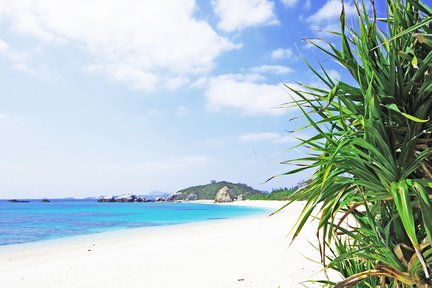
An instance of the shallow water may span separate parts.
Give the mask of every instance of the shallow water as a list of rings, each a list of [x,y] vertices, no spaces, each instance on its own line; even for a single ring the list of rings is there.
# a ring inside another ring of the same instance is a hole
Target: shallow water
[[[31,242],[42,240],[89,234],[138,227],[171,225],[209,220],[224,219],[263,213],[263,209],[247,207],[206,204],[158,202],[134,203],[99,203],[94,200],[55,200],[48,203],[34,200],[27,203],[13,203],[6,201],[0,201],[0,245],[6,245]]]

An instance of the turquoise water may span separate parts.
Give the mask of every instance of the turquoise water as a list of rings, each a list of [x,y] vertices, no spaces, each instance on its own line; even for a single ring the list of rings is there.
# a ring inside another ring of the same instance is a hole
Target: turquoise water
[[[138,227],[170,225],[209,220],[224,219],[263,213],[266,211],[258,208],[205,204],[157,202],[149,203],[99,203],[95,201],[59,200],[46,203],[35,200],[28,203],[11,203],[7,201],[0,201],[0,245],[6,245],[31,242],[42,240],[60,238],[69,236],[82,235]]]

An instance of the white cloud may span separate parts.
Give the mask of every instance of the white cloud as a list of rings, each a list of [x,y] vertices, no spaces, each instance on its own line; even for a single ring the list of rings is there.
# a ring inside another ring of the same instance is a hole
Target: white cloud
[[[151,90],[161,86],[171,89],[188,83],[188,77],[206,73],[212,69],[215,59],[225,51],[239,48],[240,46],[217,34],[207,22],[197,19],[194,15],[197,8],[194,0],[168,0],[156,2],[152,1],[126,0],[120,2],[115,0],[38,0],[16,1],[0,0],[0,15],[9,17],[14,31],[31,35],[43,41],[47,45],[71,45],[84,48],[94,56],[93,63],[88,63],[88,71],[108,75],[115,80],[126,83],[135,89]],[[168,79],[177,79],[169,83]]]
[[[274,10],[274,3],[268,0],[213,0],[212,3],[215,13],[219,19],[218,28],[226,32],[232,32],[239,31],[245,28],[253,26],[270,25],[278,25],[279,22]]]
[[[293,7],[297,4],[298,0],[281,0],[281,1],[285,6],[289,7]]]
[[[7,117],[6,114],[2,113],[0,113],[0,120],[5,120],[9,117]]]
[[[338,0],[329,0],[316,12],[305,20],[310,24],[311,29],[317,30],[332,31],[339,31],[339,19],[342,9],[342,3]],[[346,17],[351,17],[357,15],[357,11],[354,5],[349,3],[345,3],[344,8]]]
[[[342,5],[340,1],[338,0],[330,0],[325,3],[316,13],[308,17],[308,21],[313,22],[318,22],[336,19],[339,19],[341,11],[342,11]],[[356,15],[357,12],[355,6],[348,3],[345,3],[345,13],[347,16],[351,16]]]
[[[261,114],[276,115],[280,115],[286,113],[288,109],[280,108],[281,105],[291,101],[286,88],[281,84],[266,84],[255,81],[248,80],[244,75],[238,74],[228,74],[210,78],[205,95],[207,102],[207,108],[213,110],[218,110],[226,108],[230,108],[237,109],[246,114],[253,115]],[[289,85],[297,86],[294,83]]]
[[[139,90],[145,90],[150,91],[154,89],[159,79],[155,74],[147,72],[146,70],[139,67],[135,65],[130,65],[130,63],[116,63],[110,64],[106,64],[94,65],[89,65],[86,70],[93,73],[103,74],[109,76],[115,80],[124,83],[128,84],[132,89]]]
[[[286,59],[291,57],[293,53],[292,54],[292,50],[288,48],[289,49],[287,49],[280,48],[273,51],[272,50],[271,57],[274,59]]]
[[[282,74],[286,74],[290,73],[294,71],[292,68],[286,66],[276,65],[262,65],[264,66],[260,66],[252,68],[251,71],[255,73],[267,73]]]

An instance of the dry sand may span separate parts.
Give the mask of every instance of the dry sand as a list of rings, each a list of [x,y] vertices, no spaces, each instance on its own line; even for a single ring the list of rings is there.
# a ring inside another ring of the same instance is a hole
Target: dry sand
[[[288,234],[304,205],[299,202],[273,216],[264,215],[234,219],[152,228],[142,228],[45,241],[35,243],[0,247],[0,287],[15,288],[119,288],[123,287],[130,288],[140,287],[147,288],[195,288],[210,287],[221,288],[238,287],[273,288],[304,287],[300,282],[313,278],[322,280],[321,266],[305,257],[318,259],[318,253],[308,240],[316,243],[314,235],[316,226],[312,223],[291,246]],[[233,205],[260,206],[275,210],[284,204],[281,201],[243,201]],[[305,283],[306,287],[321,287],[317,284]]]

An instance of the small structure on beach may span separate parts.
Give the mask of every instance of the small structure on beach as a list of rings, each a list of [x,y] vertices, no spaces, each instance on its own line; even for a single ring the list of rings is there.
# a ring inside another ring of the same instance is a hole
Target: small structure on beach
[[[217,203],[225,203],[234,201],[234,197],[231,194],[228,187],[226,186],[225,186],[219,190],[216,195],[214,202]]]

